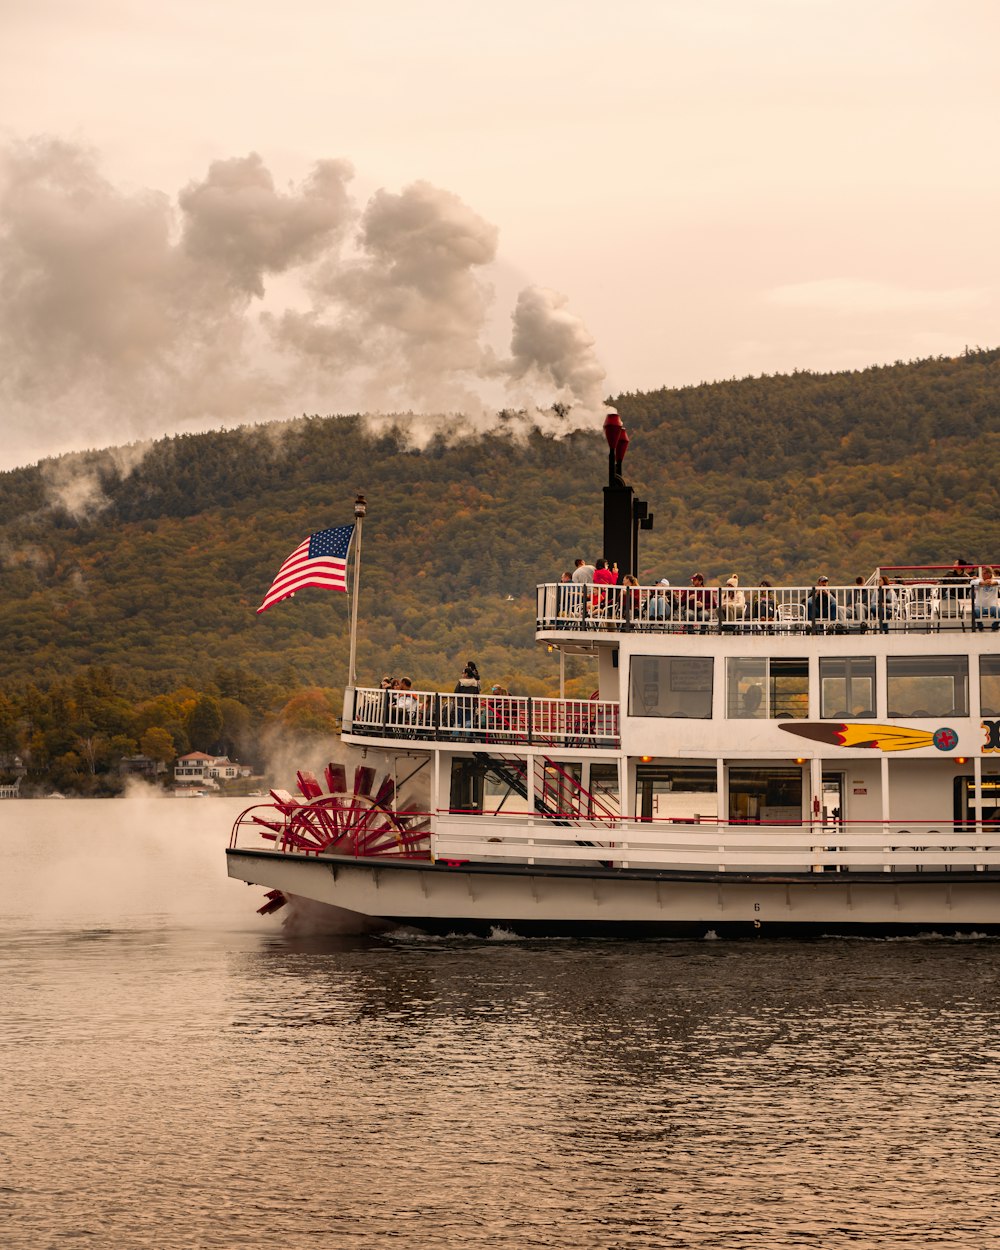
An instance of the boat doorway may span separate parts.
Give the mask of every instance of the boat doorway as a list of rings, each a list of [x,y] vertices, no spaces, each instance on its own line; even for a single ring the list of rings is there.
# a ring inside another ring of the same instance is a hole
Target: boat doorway
[[[744,766],[730,766],[728,770],[729,808],[729,821],[741,823],[800,822],[803,818],[803,776],[801,767],[786,766],[749,768]]]
[[[823,772],[822,778],[821,816],[824,827],[842,827],[844,822],[844,774]]]

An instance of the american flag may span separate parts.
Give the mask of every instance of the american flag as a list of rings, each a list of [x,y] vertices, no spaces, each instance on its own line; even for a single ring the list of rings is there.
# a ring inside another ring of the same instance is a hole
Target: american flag
[[[261,605],[257,610],[258,615],[274,604],[309,586],[321,587],[346,593],[346,565],[348,553],[355,526],[353,524],[319,531],[303,541],[282,564]]]

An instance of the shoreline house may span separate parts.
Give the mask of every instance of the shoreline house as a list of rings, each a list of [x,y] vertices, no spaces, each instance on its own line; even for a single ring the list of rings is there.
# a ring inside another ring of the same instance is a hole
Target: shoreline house
[[[119,773],[124,776],[136,776],[154,778],[167,772],[167,764],[144,754],[140,753],[130,756],[123,756],[119,763]]]
[[[196,751],[177,757],[174,768],[174,784],[181,787],[196,785],[212,788],[217,788],[220,781],[226,781],[253,776],[252,767],[231,760],[226,756],[218,756]]]
[[[4,779],[0,785],[0,799],[9,798],[18,798],[22,778],[26,775],[27,769],[22,760],[18,755],[11,753],[0,753],[0,774]]]

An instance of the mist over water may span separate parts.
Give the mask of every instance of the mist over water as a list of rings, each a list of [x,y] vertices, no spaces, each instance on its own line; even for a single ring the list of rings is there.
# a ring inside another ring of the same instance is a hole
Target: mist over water
[[[630,1247],[958,1247],[985,1250],[995,1239],[1000,943],[989,940],[643,943],[435,940],[411,934],[378,939],[288,939],[277,917],[256,916],[263,891],[226,879],[223,850],[239,801],[133,800],[0,802],[0,978],[6,1003],[0,1041],[0,1227],[4,1247],[376,1247]]]

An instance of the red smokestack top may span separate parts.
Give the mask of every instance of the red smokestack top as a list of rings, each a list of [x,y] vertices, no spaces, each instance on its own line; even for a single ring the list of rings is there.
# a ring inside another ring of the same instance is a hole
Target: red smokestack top
[[[614,411],[610,411],[606,416],[603,427],[608,444],[611,451],[615,452],[619,438],[624,429],[619,414]]]

